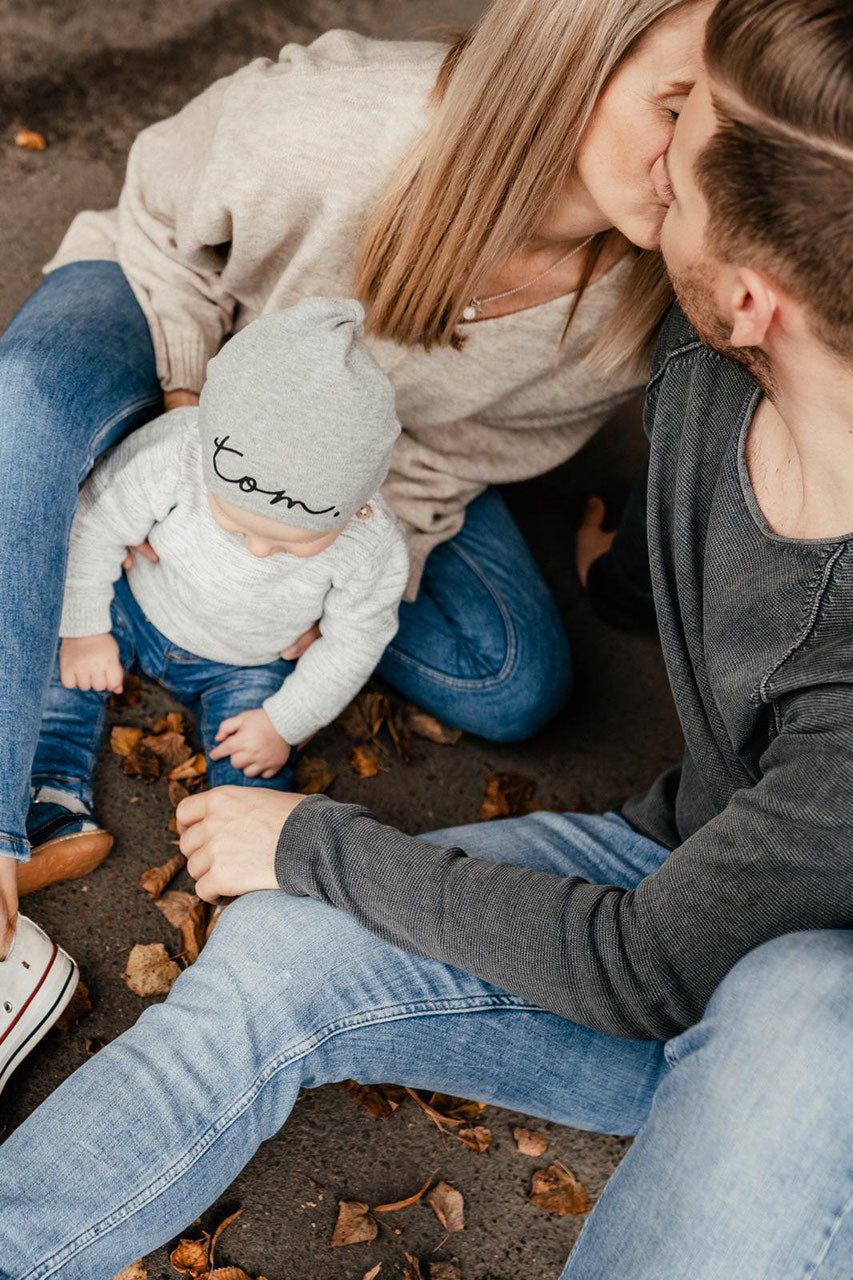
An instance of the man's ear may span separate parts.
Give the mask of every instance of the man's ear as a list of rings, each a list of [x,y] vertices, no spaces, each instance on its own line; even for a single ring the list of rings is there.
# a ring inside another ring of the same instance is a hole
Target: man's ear
[[[748,268],[737,268],[731,288],[730,301],[730,312],[732,319],[731,345],[737,347],[761,346],[764,342],[777,310],[779,300],[777,291],[771,280],[761,272]]]

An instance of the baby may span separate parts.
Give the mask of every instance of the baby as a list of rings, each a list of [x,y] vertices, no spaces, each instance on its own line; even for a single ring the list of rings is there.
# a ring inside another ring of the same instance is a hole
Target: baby
[[[409,574],[406,536],[379,492],[399,429],[391,385],[362,342],[364,312],[358,302],[312,298],[251,324],[232,338],[210,363],[198,407],[174,409],[132,433],[100,463],[83,487],[72,531],[60,631],[62,639],[33,769],[28,831],[36,867],[60,859],[67,875],[83,875],[107,856],[113,839],[92,817],[92,782],[108,692],[121,690],[123,674],[135,666],[198,713],[210,784],[237,783],[293,789],[293,749],[336,717],[368,679],[397,628],[398,607]],[[294,666],[279,655],[319,619],[320,635]],[[159,562],[140,557],[122,577],[126,549],[148,538]]]

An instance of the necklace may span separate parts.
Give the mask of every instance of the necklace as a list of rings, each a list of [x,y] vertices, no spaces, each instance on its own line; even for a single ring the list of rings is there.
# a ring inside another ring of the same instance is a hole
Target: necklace
[[[595,236],[591,235],[580,244],[566,254],[551,266],[520,286],[482,299],[474,297],[462,312],[462,319],[466,321],[474,321],[482,314],[483,308],[488,303],[511,296],[528,288],[542,279],[578,253],[590,243]]]

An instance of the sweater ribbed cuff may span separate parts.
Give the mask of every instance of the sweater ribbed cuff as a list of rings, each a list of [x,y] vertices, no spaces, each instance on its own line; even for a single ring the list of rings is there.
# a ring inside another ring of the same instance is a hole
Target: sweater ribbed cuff
[[[162,379],[163,391],[183,389],[198,393],[203,386],[208,361],[215,353],[198,328],[190,328],[172,323],[161,318],[159,322],[160,336],[165,347],[165,360],[168,370],[167,376]]]
[[[61,638],[73,638],[106,634],[110,633],[112,629],[111,613],[112,587],[106,594],[82,594],[65,592],[59,632]]]
[[[312,896],[314,877],[312,872],[314,855],[330,837],[330,821],[338,810],[355,807],[344,806],[322,794],[316,794],[307,797],[297,805],[284,824],[278,839],[275,856],[275,876],[280,888],[295,896]]]
[[[304,707],[288,687],[290,676],[278,691],[265,699],[262,705],[277,732],[290,746],[297,746],[325,726],[325,722],[318,723],[317,716]]]

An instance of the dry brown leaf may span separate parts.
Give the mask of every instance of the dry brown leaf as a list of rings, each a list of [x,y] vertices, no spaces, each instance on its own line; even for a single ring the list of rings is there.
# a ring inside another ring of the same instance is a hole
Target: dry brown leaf
[[[406,1086],[405,1091],[439,1129],[443,1133],[448,1133],[454,1127],[463,1125],[464,1121],[460,1118],[454,1118],[443,1115],[422,1098],[418,1092],[410,1087]]]
[[[148,869],[140,876],[140,886],[154,899],[158,898],[164,891],[173,878],[182,870],[185,864],[185,859],[182,853],[178,853],[163,863]]]
[[[234,1266],[226,1266],[228,1267],[219,1268],[212,1270],[205,1276],[204,1280],[253,1280],[242,1268]]]
[[[160,759],[140,742],[126,755],[122,759],[122,769],[125,774],[132,777],[137,777],[149,782],[156,780],[160,775]]]
[[[380,1262],[363,1275],[362,1280],[375,1280],[381,1271],[382,1263]]]
[[[564,1165],[554,1164],[546,1168],[534,1171],[529,1200],[545,1211],[560,1215],[570,1214],[575,1215],[586,1213],[591,1206],[585,1189]]]
[[[180,802],[190,794],[188,787],[181,781],[170,779],[168,783],[168,793],[171,806],[176,809]],[[176,830],[176,826],[170,826],[170,829]]]
[[[113,1280],[147,1280],[148,1272],[144,1261],[140,1260],[133,1263],[113,1278]]]
[[[377,1224],[370,1214],[369,1206],[362,1202],[339,1200],[339,1212],[333,1236],[330,1242],[330,1247],[339,1247],[359,1243],[370,1242],[376,1238],[379,1229]]]
[[[418,1259],[407,1252],[405,1254],[405,1263],[403,1271],[403,1280],[425,1280]]]
[[[450,1233],[458,1232],[464,1229],[464,1198],[461,1192],[442,1181],[438,1183],[428,1195],[427,1200],[444,1228]]]
[[[326,760],[318,757],[303,756],[298,759],[295,772],[297,790],[304,794],[310,795],[328,791],[336,775]]]
[[[340,715],[338,722],[350,738],[357,742],[365,742],[376,738],[390,712],[390,706],[386,696],[375,691],[359,694]]]
[[[429,1264],[429,1280],[461,1280],[461,1270],[456,1260],[444,1261],[433,1262]]]
[[[64,1032],[68,1032],[81,1021],[83,1017],[91,1011],[92,1007],[88,989],[82,979],[78,984],[68,1004],[60,1017],[56,1022],[58,1029]]]
[[[201,1239],[182,1238],[170,1255],[170,1263],[174,1270],[182,1274],[191,1276],[196,1280],[206,1280],[209,1271],[208,1256],[210,1237],[205,1231]]]
[[[417,708],[408,708],[407,724],[410,731],[416,735],[437,744],[448,745],[454,745],[459,741],[462,735],[462,731],[444,724],[435,717]]]
[[[40,151],[46,149],[47,143],[43,135],[36,131],[24,128],[19,130],[15,136],[15,145],[23,149]]]
[[[85,1049],[88,1057],[92,1057],[104,1047],[107,1042],[99,1037],[85,1040]]]
[[[387,1119],[398,1107],[406,1095],[404,1089],[395,1085],[363,1085],[353,1080],[347,1080],[341,1084],[358,1104],[364,1107],[376,1119]]]
[[[206,775],[207,769],[206,759],[203,751],[190,755],[183,761],[170,770],[168,776],[170,780],[191,782],[200,779]]]
[[[492,1134],[490,1129],[484,1126],[475,1126],[460,1129],[456,1135],[458,1140],[471,1150],[477,1153],[481,1153],[488,1149],[491,1143]]]
[[[148,733],[142,740],[142,744],[162,761],[165,768],[171,770],[184,763],[194,754],[192,748],[187,742],[183,734],[171,730],[159,733]]]
[[[485,1108],[485,1103],[437,1092],[433,1092],[429,1098],[429,1105],[448,1121],[473,1121],[479,1118]]]
[[[209,1251],[210,1265],[213,1268],[215,1251],[218,1242],[224,1230],[232,1223],[242,1215],[243,1209],[239,1209],[225,1218],[216,1228],[211,1239]]]
[[[184,735],[184,718],[182,713],[178,712],[169,712],[167,715],[156,720],[151,728],[152,734],[158,734],[168,731]]]
[[[126,969],[121,976],[130,990],[143,997],[167,995],[181,971],[178,965],[170,957],[164,946],[160,942],[150,944],[136,944],[129,954]]]
[[[408,716],[405,708],[395,706],[390,708],[387,720],[387,727],[393,743],[398,758],[405,764],[411,763],[411,737],[408,722]]]
[[[542,1156],[549,1144],[546,1135],[540,1131],[535,1131],[520,1127],[513,1127],[513,1133],[518,1151],[524,1155],[534,1157]]]
[[[351,756],[351,768],[358,776],[366,778],[374,777],[378,774],[380,765],[380,755],[378,746],[369,744],[355,744]]]
[[[527,812],[535,790],[535,782],[524,775],[512,772],[502,772],[490,775],[487,780],[486,790],[477,817],[477,821],[487,821],[497,818],[522,815]]]
[[[425,1193],[438,1170],[434,1169],[430,1174],[421,1188],[411,1196],[399,1201],[386,1203],[375,1207],[374,1212],[390,1212],[399,1210],[410,1207],[418,1203]]]
[[[180,931],[182,946],[182,955],[188,964],[194,963],[205,943],[207,936],[206,904],[192,893],[178,890],[171,890],[164,893],[155,903],[173,926]]]
[[[112,728],[110,736],[110,745],[113,752],[120,756],[125,757],[140,743],[144,732],[141,728],[130,726],[117,725]]]
[[[140,677],[133,674],[125,674],[122,681],[123,687],[122,692],[117,694],[111,693],[108,700],[110,708],[124,706],[134,708],[141,702],[144,691],[144,685]]]

